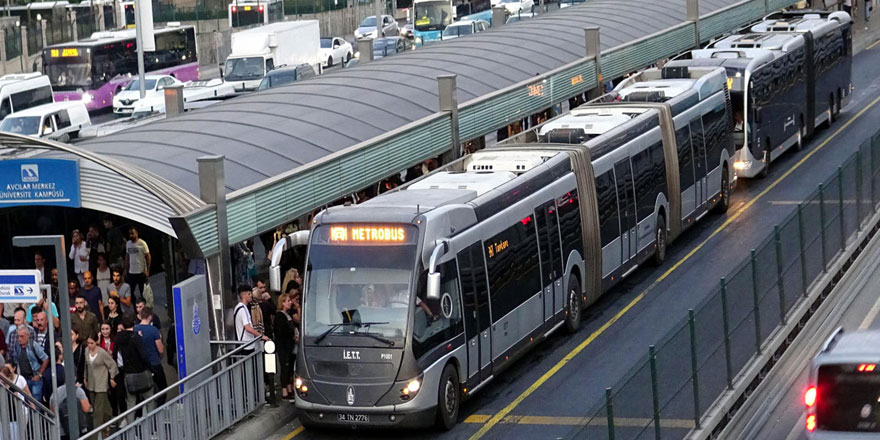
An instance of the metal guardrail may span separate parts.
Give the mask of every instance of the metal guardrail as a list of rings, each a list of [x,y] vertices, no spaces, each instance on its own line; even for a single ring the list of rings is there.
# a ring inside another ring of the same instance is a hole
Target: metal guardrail
[[[256,340],[246,344],[219,342],[224,345],[239,345],[235,349],[189,375],[83,436],[80,438],[95,438],[105,429],[133,416],[138,412],[144,412],[142,416],[130,422],[105,439],[205,440],[210,439],[244,418],[265,403],[265,389],[263,381],[263,347]],[[158,399],[167,397],[169,392],[181,388],[185,391],[158,407],[152,409]],[[249,354],[244,350],[254,349]],[[212,345],[219,344],[212,341]]]
[[[718,396],[732,387],[738,375],[754,356],[761,354],[767,340],[778,326],[786,324],[789,312],[806,297],[811,285],[826,272],[865,223],[880,207],[880,130],[868,140],[804,201],[740,264],[726,277],[720,279],[718,287],[654,346],[648,347],[646,354],[618,383],[606,389],[606,397],[592,406],[581,425],[569,432],[568,438],[613,439],[683,439],[692,427],[698,427]]]
[[[19,388],[5,377],[0,375],[0,401],[0,439],[57,440],[60,435],[55,414],[32,397]]]
[[[241,241],[290,221],[316,208],[449,149],[451,142],[451,115],[445,112],[438,112],[390,132],[355,145],[317,161],[231,193],[227,197],[229,243]],[[514,121],[585,92],[599,83],[593,57],[576,60],[569,64],[460,105],[461,140],[466,140],[487,134]],[[796,0],[744,0],[700,17],[700,22],[687,21],[668,29],[604,51],[600,55],[603,76],[610,78],[643,67],[660,59],[675,55],[695,44],[697,30],[702,41],[736,29],[780,8],[793,4]],[[196,243],[204,255],[212,255],[219,251],[217,216],[213,207],[188,213],[183,216]]]

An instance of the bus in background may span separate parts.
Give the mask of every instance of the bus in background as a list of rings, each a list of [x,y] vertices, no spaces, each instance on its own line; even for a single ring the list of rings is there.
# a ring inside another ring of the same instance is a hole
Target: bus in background
[[[129,1],[127,2],[122,2],[121,4],[123,9],[122,16],[122,20],[121,27],[128,29],[135,29],[135,16],[134,1]]]
[[[877,398],[880,393],[880,331],[871,330],[846,333],[838,327],[811,362],[809,384],[804,394],[804,403],[806,407],[805,427],[808,439],[815,440],[876,438],[880,433],[880,403]]]
[[[111,107],[113,95],[138,74],[137,51],[134,29],[94,33],[91,38],[44,48],[42,55],[44,73],[48,75],[55,93],[55,101],[83,100],[90,111]],[[194,27],[173,25],[155,30],[156,51],[145,53],[145,74],[168,74],[184,82],[198,79],[198,65]]]
[[[0,76],[0,120],[14,112],[19,112],[37,106],[54,102],[53,97],[52,88],[48,77],[37,72],[22,74],[11,74]]]
[[[281,258],[286,250],[307,243],[301,336],[295,371],[296,405],[303,425],[392,427],[436,424],[447,431],[457,422],[461,401],[475,393],[533,347],[558,329],[577,331],[583,309],[644,262],[663,262],[668,244],[710,209],[726,210],[729,202],[732,121],[723,68],[645,70],[601,101],[591,102],[506,142],[466,156],[407,185],[354,206],[331,207],[316,216],[309,231],[298,231],[274,246],[269,283],[276,292],[281,286]]]
[[[737,175],[741,177],[764,177],[769,173],[770,163],[790,148],[800,149],[817,127],[823,124],[830,126],[848,100],[851,92],[852,36],[850,16],[844,12],[798,11],[771,15],[752,27],[748,33],[730,36],[714,43],[710,48],[690,52],[691,59],[672,60],[668,66],[722,66],[727,72],[736,121],[735,140],[738,150],[734,165]]]
[[[230,27],[242,27],[263,24],[263,25],[281,21],[284,21],[284,13],[283,0],[243,0],[233,2],[228,5],[228,18]]]

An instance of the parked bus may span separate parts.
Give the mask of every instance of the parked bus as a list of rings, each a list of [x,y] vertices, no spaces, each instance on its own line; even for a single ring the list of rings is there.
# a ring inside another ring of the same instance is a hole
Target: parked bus
[[[127,30],[95,33],[88,39],[51,46],[44,49],[42,56],[44,73],[48,75],[54,88],[56,101],[83,100],[90,111],[112,106],[112,96],[138,73],[135,34],[133,29]],[[193,26],[169,26],[155,30],[156,51],[144,53],[145,73],[150,74],[168,74],[184,82],[198,79],[198,65],[195,34]]]
[[[273,23],[275,22],[284,21],[284,9],[282,0],[244,0],[232,2],[228,6],[229,27],[239,27]]]
[[[730,36],[713,44],[711,48],[691,52],[692,59],[671,61],[669,66],[721,66],[726,69],[734,105],[736,124],[735,138],[738,151],[734,164],[737,175],[741,177],[767,176],[770,163],[792,146],[799,150],[807,138],[822,124],[831,124],[848,100],[852,89],[851,75],[852,47],[851,18],[844,12],[832,12],[796,11],[769,15],[765,20],[753,26],[748,34]]]
[[[304,425],[358,426],[409,426],[436,423],[447,430],[456,423],[461,400],[474,394],[521,355],[560,327],[574,332],[580,325],[582,309],[641,264],[665,259],[667,245],[710,208],[728,208],[733,148],[732,123],[724,70],[717,68],[646,70],[609,95],[499,145],[466,156],[407,185],[358,205],[329,208],[315,217],[311,231],[301,231],[278,243],[273,252],[270,284],[276,291],[280,285],[280,256],[294,245],[308,243],[302,325],[296,368],[296,404]]]
[[[54,102],[52,88],[48,77],[37,72],[22,74],[9,74],[0,76],[0,121],[11,113]]]
[[[876,438],[880,431],[880,424],[876,416],[880,410],[880,403],[877,398],[880,393],[880,351],[877,346],[880,341],[880,331],[871,330],[846,333],[841,329],[837,329],[827,341],[811,363],[809,385],[804,395],[804,403],[806,407],[805,426],[808,440]]]

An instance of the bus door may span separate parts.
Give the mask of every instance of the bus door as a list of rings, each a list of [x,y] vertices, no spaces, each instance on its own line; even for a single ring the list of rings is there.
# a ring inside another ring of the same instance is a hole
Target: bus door
[[[476,242],[457,254],[460,276],[465,332],[468,355],[467,378],[478,383],[487,378],[491,375],[491,340],[489,330],[491,322],[485,264],[483,257],[482,246],[481,242]]]
[[[694,165],[695,191],[696,211],[701,211],[705,206],[709,195],[707,188],[707,167],[706,163],[705,138],[702,120],[700,118],[690,122],[691,140],[691,145],[693,153]]]
[[[554,304],[554,299],[561,296],[563,271],[562,266],[561,249],[557,211],[555,201],[551,200],[535,210],[535,215],[540,247],[541,271],[542,278],[544,321],[549,321],[553,318],[555,310],[559,309],[561,304]]]
[[[621,229],[621,265],[623,265],[636,254],[638,247],[636,226],[637,228],[636,206],[633,177],[630,158],[627,158],[618,162],[614,166],[620,215]]]

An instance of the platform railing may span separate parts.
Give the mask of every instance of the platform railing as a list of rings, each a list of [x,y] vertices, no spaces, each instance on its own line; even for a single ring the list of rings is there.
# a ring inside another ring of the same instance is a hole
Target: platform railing
[[[206,440],[215,436],[250,414],[265,403],[265,388],[263,378],[263,359],[262,344],[254,341],[246,344],[232,343],[236,348],[125,412],[81,437],[86,438],[97,438],[98,434],[113,425],[128,419],[124,427],[104,438],[107,439]],[[169,392],[183,390],[177,397],[168,398]],[[157,407],[158,402],[167,398],[167,402]]]
[[[645,348],[645,354],[617,384],[608,384],[605,395],[592,405],[579,424],[567,434],[567,438],[609,439],[684,439],[693,428],[700,428],[707,411],[722,393],[733,388],[738,376],[751,361],[767,349],[767,340],[777,327],[787,324],[790,312],[811,293],[811,286],[827,272],[877,212],[880,199],[880,132],[879,130],[803,201],[795,205],[782,223],[773,227],[765,240],[725,277],[721,278],[711,294],[693,309],[681,312],[685,315],[658,343]]]
[[[56,440],[60,437],[56,417],[51,411],[5,377],[0,374],[0,427],[0,439]]]

